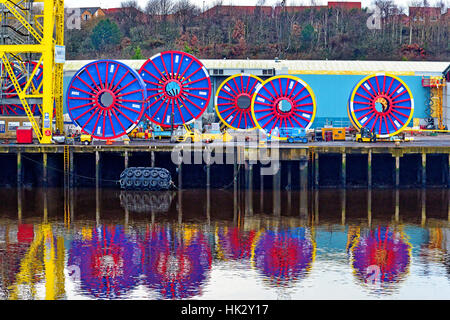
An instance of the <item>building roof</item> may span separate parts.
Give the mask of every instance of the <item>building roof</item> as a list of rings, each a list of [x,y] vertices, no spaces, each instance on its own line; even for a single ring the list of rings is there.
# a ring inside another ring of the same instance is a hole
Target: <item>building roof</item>
[[[100,10],[104,10],[99,7],[86,7],[84,8],[79,8],[81,13],[86,12],[84,11],[89,11],[93,16],[100,8]]]
[[[441,8],[439,7],[416,7],[410,6],[409,9],[409,15],[412,16],[422,16],[435,17],[439,17],[441,14]]]
[[[338,1],[330,1],[325,5],[301,6],[294,6],[288,5],[284,7],[278,6],[273,7],[271,6],[252,6],[230,5],[218,5],[211,8],[205,11],[202,15],[206,16],[223,15],[249,15],[253,14],[259,10],[262,14],[270,16],[276,14],[278,14],[284,10],[289,13],[294,13],[303,11],[307,9],[316,9],[335,8],[348,9],[346,10],[355,9],[361,9],[361,2],[357,1],[346,2]]]
[[[277,62],[274,60],[224,60],[205,59],[200,61],[209,69],[237,69],[241,70],[260,69],[276,69],[278,74],[348,74],[363,75],[384,72],[400,75],[441,75],[444,70],[450,65],[450,61],[435,62],[425,61],[346,61],[324,60],[281,60]],[[75,72],[91,61],[83,60],[74,60],[65,62],[64,71],[69,72]],[[137,70],[144,64],[145,60],[122,60],[123,63]]]
[[[348,1],[350,2],[334,1],[328,1],[328,7],[331,8],[336,8],[349,9],[347,10],[354,9],[361,9],[361,2],[356,2]]]

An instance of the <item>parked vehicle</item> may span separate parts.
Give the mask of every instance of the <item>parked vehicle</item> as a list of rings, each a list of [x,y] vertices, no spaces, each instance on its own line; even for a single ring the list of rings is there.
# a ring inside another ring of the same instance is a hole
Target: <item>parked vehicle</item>
[[[280,135],[281,137],[285,137],[287,138],[287,142],[292,143],[299,142],[303,143],[307,143],[308,142],[308,138],[306,130],[303,128],[281,128],[280,131]]]
[[[85,145],[90,145],[92,142],[92,136],[87,134],[82,134],[75,137],[74,136],[74,140],[75,142],[79,142]]]
[[[188,125],[184,125],[182,129],[177,129],[174,133],[174,140],[177,142],[200,142],[211,143],[216,140],[219,141],[228,142],[233,140],[233,138],[226,130],[223,134],[220,130],[211,130],[203,133],[196,129],[190,129]]]
[[[376,134],[365,127],[362,127],[360,131],[356,134],[355,138],[357,142],[376,142],[377,140]]]

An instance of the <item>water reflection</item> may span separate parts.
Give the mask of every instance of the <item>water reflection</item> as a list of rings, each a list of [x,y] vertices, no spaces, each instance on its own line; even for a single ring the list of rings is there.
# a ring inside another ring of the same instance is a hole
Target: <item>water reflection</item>
[[[410,244],[406,241],[405,236],[402,232],[389,226],[385,227],[379,227],[369,230],[363,230],[363,234],[358,233],[353,239],[350,250],[351,254],[351,264],[355,272],[356,277],[363,283],[375,284],[378,288],[383,286],[387,293],[392,284],[399,282],[405,278],[409,268],[411,256],[411,249]],[[389,282],[390,286],[384,286]]]
[[[231,227],[223,226],[218,228],[217,226],[215,236],[217,240],[216,247],[217,259],[224,260],[234,260],[249,261],[252,253],[252,248],[254,248],[254,244],[257,233],[255,230],[245,231],[238,227]]]
[[[306,228],[295,228],[284,230],[270,230],[262,232],[253,245],[254,249],[252,256],[255,265],[262,273],[271,286],[292,286],[299,279],[306,276],[307,272],[311,267],[314,260],[315,250],[315,244],[312,239],[310,230]]]
[[[169,226],[154,226],[150,230],[146,230],[145,237],[143,242],[145,255],[143,262],[146,277],[145,280],[149,287],[158,291],[163,298],[176,299],[185,299],[200,294],[202,285],[206,279],[212,263],[212,256],[208,233],[203,232],[198,226],[186,226],[181,228]]]
[[[293,192],[277,191],[272,192],[210,191],[197,190],[162,193],[130,193],[111,190],[73,190],[68,193],[54,189],[22,190],[18,193],[0,189],[0,198],[4,203],[0,216],[0,299],[235,299],[251,297],[255,299],[356,298],[450,298],[450,242],[448,190],[348,190],[344,192],[329,190]]]
[[[103,226],[96,228],[85,228],[75,233],[68,254],[68,264],[73,270],[74,276],[79,277],[82,292],[95,298],[107,299],[118,298],[124,295],[134,287],[139,279],[139,274],[142,272],[143,260],[141,249],[136,242],[129,238],[122,225],[116,226]]]

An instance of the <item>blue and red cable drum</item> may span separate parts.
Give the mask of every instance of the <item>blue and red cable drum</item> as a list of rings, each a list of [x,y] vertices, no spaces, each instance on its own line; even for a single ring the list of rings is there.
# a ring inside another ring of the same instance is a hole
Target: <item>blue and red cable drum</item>
[[[393,75],[382,73],[370,75],[365,77],[355,86],[350,95],[347,108],[349,118],[355,128],[359,130],[364,126],[374,133],[380,138],[384,138],[396,135],[405,129],[411,121],[414,111],[414,101],[412,93],[404,81]]]
[[[257,76],[246,74],[238,74],[228,77],[218,88],[215,99],[216,112],[221,121],[227,126],[232,129],[241,130],[251,130],[257,128],[251,112],[251,106],[252,100],[257,88],[263,81]]]
[[[178,51],[165,51],[154,56],[146,61],[139,71],[140,74],[145,84],[149,101],[145,117],[154,123],[167,128],[167,127],[183,125],[199,118],[206,109],[209,103],[211,95],[211,81],[207,70],[204,66],[197,58],[190,54]]]
[[[258,128],[264,131],[270,136],[277,127],[279,132],[287,131],[281,129],[294,128],[300,128],[309,129],[314,120],[316,112],[316,101],[314,93],[310,86],[302,80],[296,77],[287,75],[283,75],[270,78],[258,85],[252,100],[252,116]],[[286,139],[281,133],[280,139]]]
[[[90,134],[94,138],[106,140],[118,138],[132,131],[135,126],[139,123],[145,112],[147,104],[147,98],[145,85],[142,79],[136,71],[120,62],[112,60],[100,60],[89,63],[79,70],[72,79],[67,90],[67,106],[69,115],[73,122],[79,126],[84,133]]]
[[[13,65],[14,73],[16,77],[21,88],[24,89],[28,80],[28,75],[31,75],[33,71],[36,67],[37,63],[33,61],[27,61],[20,64]],[[26,115],[25,109],[22,104],[9,104],[7,105],[0,105],[1,114],[4,115],[17,116],[21,116]],[[39,65],[33,77],[32,82],[29,88],[30,90],[38,93],[42,93],[42,88],[41,84],[42,82],[43,72],[42,65]],[[17,98],[18,100],[18,95],[14,86],[11,81],[9,74],[6,80],[5,98]],[[29,105],[31,111],[35,116],[40,114],[39,106],[36,104]]]

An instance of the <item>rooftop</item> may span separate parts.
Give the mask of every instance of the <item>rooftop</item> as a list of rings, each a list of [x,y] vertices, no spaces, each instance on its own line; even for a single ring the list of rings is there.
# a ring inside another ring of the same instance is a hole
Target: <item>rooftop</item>
[[[361,75],[379,72],[387,72],[399,75],[426,75],[441,74],[450,65],[450,61],[435,62],[425,61],[346,61],[324,60],[278,60],[279,62],[272,60],[253,60],[201,59],[202,63],[209,69],[276,69],[278,74],[361,74]],[[65,62],[64,70],[68,72],[78,70],[91,61],[85,60],[74,60]],[[145,60],[122,60],[123,63],[137,70],[144,64]]]

